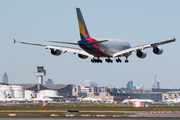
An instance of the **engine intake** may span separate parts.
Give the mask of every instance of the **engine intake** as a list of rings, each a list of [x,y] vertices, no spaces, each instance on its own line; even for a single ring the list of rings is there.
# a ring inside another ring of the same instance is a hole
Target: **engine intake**
[[[142,50],[138,50],[140,51],[137,51],[136,56],[137,54],[137,57],[141,58],[145,58],[147,55],[145,51]]]
[[[57,50],[51,49],[51,54],[57,56],[61,55],[62,51],[61,50]]]
[[[88,57],[88,56],[80,54],[78,54],[78,57],[82,59],[87,59]]]
[[[163,49],[158,46],[153,48],[153,53],[159,55],[163,53]]]

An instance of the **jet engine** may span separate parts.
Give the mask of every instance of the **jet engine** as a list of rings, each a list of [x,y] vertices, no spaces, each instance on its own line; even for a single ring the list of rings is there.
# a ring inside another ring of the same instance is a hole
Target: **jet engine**
[[[155,54],[159,55],[163,53],[163,49],[158,46],[156,47],[154,47],[153,50],[154,54]]]
[[[145,58],[147,54],[146,53],[146,52],[142,50],[138,50],[136,54],[137,56],[137,57],[141,58]]]
[[[87,59],[88,57],[88,56],[80,54],[78,54],[78,57],[82,59]]]
[[[57,56],[61,55],[62,51],[61,50],[57,50],[51,49],[51,54]]]

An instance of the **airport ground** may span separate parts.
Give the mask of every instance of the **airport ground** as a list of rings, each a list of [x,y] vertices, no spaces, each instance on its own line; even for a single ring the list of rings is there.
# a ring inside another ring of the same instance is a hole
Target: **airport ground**
[[[78,117],[86,119],[100,119],[103,117],[97,117],[97,115],[106,115],[105,119],[116,119],[120,117],[121,119],[125,119],[130,118],[130,119],[135,118],[133,119],[142,118],[167,118],[171,117],[174,119],[180,118],[180,113],[177,111],[180,111],[180,104],[170,105],[149,105],[149,107],[140,108],[136,108],[131,105],[132,104],[127,105],[117,104],[107,104],[87,103],[55,103],[50,103],[49,106],[43,106],[43,104],[37,104],[31,103],[33,104],[10,104],[12,105],[5,104],[1,104],[0,109],[0,119],[4,119],[4,120],[12,118],[15,119],[17,118],[22,119],[26,119],[26,117],[29,119],[33,118],[34,119],[39,119],[40,115],[43,119],[49,118],[51,114],[58,115],[58,117],[50,118],[53,119],[58,119],[56,118],[65,119],[70,119],[73,117],[68,117],[65,115],[74,115],[73,119],[79,119]],[[79,112],[67,112],[67,110],[79,110]],[[9,117],[8,118],[9,114],[14,114],[17,116],[13,117]],[[81,115],[89,115],[92,117],[81,117]],[[157,112],[161,110],[161,113]],[[27,117],[30,116],[32,117]]]

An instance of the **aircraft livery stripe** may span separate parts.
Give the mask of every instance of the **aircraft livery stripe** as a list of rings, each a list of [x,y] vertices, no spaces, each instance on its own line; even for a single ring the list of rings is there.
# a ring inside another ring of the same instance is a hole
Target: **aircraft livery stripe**
[[[79,20],[78,21],[79,25],[79,29],[81,37],[81,40],[86,39],[86,35],[85,30],[83,26]]]

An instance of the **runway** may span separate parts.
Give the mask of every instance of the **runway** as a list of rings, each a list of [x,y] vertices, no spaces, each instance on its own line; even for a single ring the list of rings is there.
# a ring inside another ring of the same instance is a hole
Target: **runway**
[[[134,115],[118,116],[118,115],[102,117],[92,116],[87,117],[83,116],[0,116],[0,120],[55,120],[59,119],[64,120],[72,120],[70,119],[77,120],[81,119],[84,120],[102,120],[100,119],[107,120],[113,120],[118,119],[125,120],[129,119],[136,120],[142,119],[143,120],[154,120],[158,119],[163,120],[176,119],[180,119],[180,113],[178,112],[155,112],[137,111],[110,111],[113,113],[121,112],[126,113],[135,113]],[[17,110],[13,111],[11,110],[7,111],[3,111],[1,110],[0,112],[21,112],[23,111],[21,110]],[[22,112],[39,112],[36,110],[26,110]],[[56,111],[49,110],[45,112],[60,112],[60,110]],[[107,111],[87,111],[90,112],[109,112]],[[80,111],[83,112],[88,112],[86,111]]]

